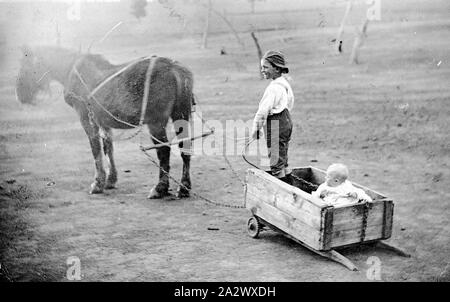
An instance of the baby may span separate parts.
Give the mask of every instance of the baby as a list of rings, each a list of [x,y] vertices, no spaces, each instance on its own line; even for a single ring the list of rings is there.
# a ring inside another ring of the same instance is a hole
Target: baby
[[[326,177],[326,181],[318,187],[316,191],[312,192],[313,196],[321,198],[327,203],[331,205],[340,205],[363,201],[371,202],[372,200],[370,196],[369,196],[361,189],[354,187],[351,182],[347,180],[349,171],[346,166],[342,164],[333,164],[328,167]]]

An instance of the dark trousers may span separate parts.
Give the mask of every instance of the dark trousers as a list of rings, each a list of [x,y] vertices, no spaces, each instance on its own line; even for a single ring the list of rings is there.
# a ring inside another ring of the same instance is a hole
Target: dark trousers
[[[293,125],[288,108],[279,113],[268,116],[266,125],[265,126],[266,141],[270,160],[270,166],[272,175],[278,178],[283,178],[286,174],[286,169],[288,166],[288,152],[289,142],[291,137]]]

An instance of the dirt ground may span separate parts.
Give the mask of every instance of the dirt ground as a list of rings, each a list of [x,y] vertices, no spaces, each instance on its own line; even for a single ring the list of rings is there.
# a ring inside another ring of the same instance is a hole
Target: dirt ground
[[[117,188],[98,195],[88,195],[89,185],[93,181],[94,165],[88,142],[75,113],[62,99],[60,85],[52,83],[52,96],[45,96],[34,106],[20,104],[14,98],[14,82],[18,66],[18,50],[12,47],[3,49],[8,59],[0,71],[0,249],[1,279],[13,281],[67,281],[68,259],[75,256],[80,260],[82,281],[373,281],[366,276],[371,264],[367,260],[375,255],[381,262],[381,281],[450,281],[449,255],[450,143],[449,107],[450,93],[450,20],[445,15],[449,5],[443,1],[418,2],[418,7],[407,6],[390,10],[389,18],[369,25],[367,38],[361,50],[361,64],[348,65],[348,58],[354,35],[350,27],[344,34],[344,54],[332,55],[330,41],[336,33],[337,27],[290,28],[258,32],[262,48],[281,48],[288,58],[296,101],[292,115],[295,124],[290,150],[290,165],[296,167],[312,165],[324,169],[333,162],[343,162],[349,167],[351,180],[383,193],[395,201],[393,235],[387,242],[411,253],[411,258],[400,257],[389,251],[365,247],[348,248],[340,251],[361,269],[354,273],[340,265],[325,259],[273,231],[264,232],[258,240],[246,235],[247,210],[215,206],[199,198],[151,200],[145,198],[157,179],[158,171],[138,149],[138,139],[115,142],[115,153],[120,176]],[[208,120],[248,120],[252,118],[267,81],[259,80],[255,48],[248,32],[240,35],[245,38],[245,49],[239,46],[232,35],[227,32],[210,37],[207,49],[199,49],[200,38],[188,36],[145,44],[137,38],[134,44],[127,43],[101,46],[95,50],[114,62],[125,62],[140,56],[155,53],[177,59],[191,68],[195,76],[195,90],[204,118]],[[221,156],[196,154],[192,158],[191,176],[194,190],[205,197],[231,205],[242,205],[244,194],[242,184]],[[249,167],[243,160],[239,152],[227,158],[241,179]],[[181,176],[181,160],[175,149],[171,159],[173,176]],[[228,54],[219,55],[224,44]]]

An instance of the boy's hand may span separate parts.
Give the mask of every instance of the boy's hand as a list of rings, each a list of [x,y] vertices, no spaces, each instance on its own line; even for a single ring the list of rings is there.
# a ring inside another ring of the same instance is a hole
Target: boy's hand
[[[258,129],[256,132],[255,130],[252,134],[252,139],[260,140],[259,139],[259,135],[260,137]]]

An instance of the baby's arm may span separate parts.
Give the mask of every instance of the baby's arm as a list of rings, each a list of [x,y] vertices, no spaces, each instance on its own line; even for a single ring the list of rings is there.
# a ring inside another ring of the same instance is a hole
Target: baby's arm
[[[354,199],[358,198],[358,194],[355,192],[348,192],[346,197],[354,198]]]
[[[372,198],[366,194],[364,190],[357,188],[356,187],[356,192],[358,200],[366,201],[367,202],[371,202],[372,200]]]
[[[311,192],[312,196],[317,197],[323,199],[324,195],[326,192],[326,190],[323,184],[322,184],[316,189],[318,190]]]

